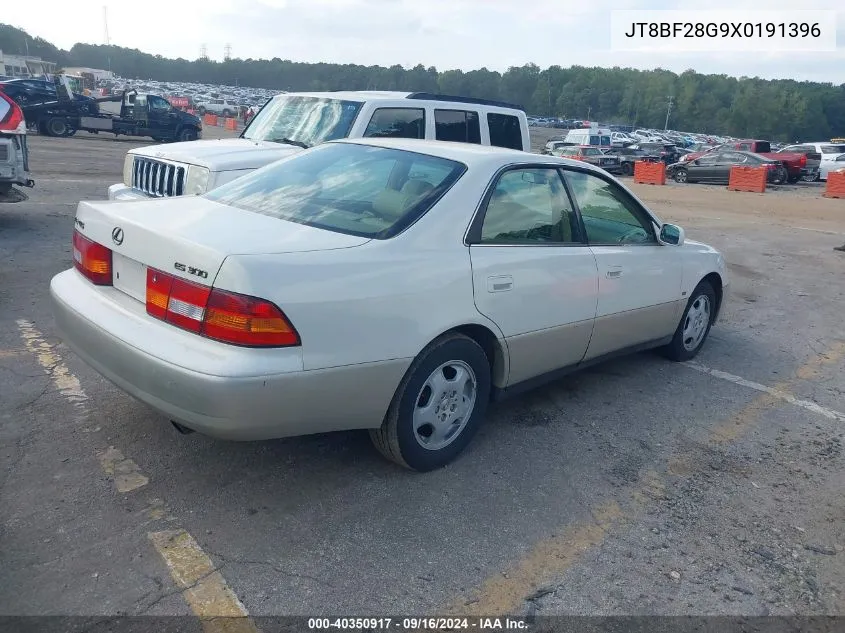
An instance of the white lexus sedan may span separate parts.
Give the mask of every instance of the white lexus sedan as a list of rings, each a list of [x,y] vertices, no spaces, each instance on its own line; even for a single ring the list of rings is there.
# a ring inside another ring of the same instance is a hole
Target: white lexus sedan
[[[66,342],[88,364],[125,391],[168,417],[178,428],[232,440],[256,440],[351,429],[368,429],[377,448],[389,459],[419,472],[441,467],[461,453],[479,427],[492,400],[621,353],[659,347],[675,362],[697,355],[719,313],[727,282],[724,258],[711,247],[685,239],[682,228],[663,223],[614,178],[586,163],[492,147],[406,139],[358,139],[327,143],[272,164],[203,195],[136,202],[80,202],[73,237],[74,267],[52,278],[51,295],[57,323]]]

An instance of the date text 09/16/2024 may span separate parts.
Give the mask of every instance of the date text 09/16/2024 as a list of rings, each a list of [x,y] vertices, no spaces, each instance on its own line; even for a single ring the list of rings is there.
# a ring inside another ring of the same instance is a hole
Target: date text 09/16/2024
[[[429,617],[411,617],[399,618],[385,617],[347,618],[340,617],[336,618],[309,618],[308,625],[309,630],[335,630],[372,631],[396,629],[411,631],[433,630],[438,631],[477,630],[525,630],[529,628],[525,620],[512,618],[488,617],[469,618],[463,617],[447,618]]]

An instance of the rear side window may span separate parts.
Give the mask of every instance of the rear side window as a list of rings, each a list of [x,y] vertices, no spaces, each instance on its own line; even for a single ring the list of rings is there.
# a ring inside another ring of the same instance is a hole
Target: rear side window
[[[481,144],[479,116],[477,112],[452,110],[434,110],[436,139],[443,141],[453,141],[477,144]]]
[[[365,132],[363,137],[379,137],[412,138],[425,139],[425,111],[421,109],[401,108],[381,108],[375,110]]]
[[[523,150],[522,134],[519,120],[516,116],[493,113],[488,113],[487,118],[490,136],[490,145],[519,150]]]

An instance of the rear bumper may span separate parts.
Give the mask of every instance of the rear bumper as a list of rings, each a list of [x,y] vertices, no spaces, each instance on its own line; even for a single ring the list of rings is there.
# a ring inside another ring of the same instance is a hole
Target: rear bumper
[[[65,342],[83,360],[115,385],[168,418],[207,435],[232,440],[256,440],[380,426],[394,392],[412,359],[386,361],[303,372],[301,348],[257,350],[221,344],[175,328],[131,309],[133,300],[114,289],[98,289],[72,269],[54,276],[49,289],[56,322]]]
[[[28,171],[25,158],[26,146],[26,137],[21,135],[0,134],[0,184],[10,184],[28,186],[32,184],[31,176]]]
[[[108,200],[125,201],[129,201],[150,200],[152,197],[145,194],[137,190],[120,183],[112,185],[108,187]]]

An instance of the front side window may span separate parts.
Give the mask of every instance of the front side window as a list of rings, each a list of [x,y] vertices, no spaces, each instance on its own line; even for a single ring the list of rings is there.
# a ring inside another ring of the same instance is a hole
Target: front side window
[[[628,194],[617,185],[589,173],[571,170],[566,170],[566,179],[577,204],[586,230],[586,235],[590,244],[651,244],[656,242],[652,223]]]
[[[479,117],[477,112],[471,111],[447,110],[434,110],[436,140],[461,142],[477,144],[481,144]]]
[[[347,137],[352,126],[362,106],[362,102],[313,97],[289,96],[283,95],[272,99],[259,111],[243,134],[243,138],[255,141],[282,142],[292,142],[310,147],[328,141]]]
[[[328,230],[378,239],[386,239],[399,232],[427,212],[467,169],[462,163],[414,152],[348,143],[331,143],[264,167],[209,192],[207,198],[239,209]]]
[[[151,95],[148,98],[148,103],[151,110],[164,111],[170,110],[170,104],[164,99],[160,97]]]
[[[481,244],[534,244],[557,243],[581,243],[579,226],[557,170],[549,168],[526,168],[509,170],[501,175],[488,200],[481,231]]]
[[[380,108],[375,110],[365,132],[364,137],[414,138],[421,139],[425,138],[425,113],[424,109],[400,108]]]
[[[708,154],[699,158],[696,162],[701,165],[715,165],[720,157],[720,154],[714,154]]]
[[[519,150],[523,150],[522,132],[519,119],[515,116],[495,113],[488,113],[487,118],[491,145],[501,147]]]
[[[746,155],[734,152],[725,152],[720,155],[720,162],[725,163],[735,164],[739,164],[744,163],[748,161],[748,156]]]

